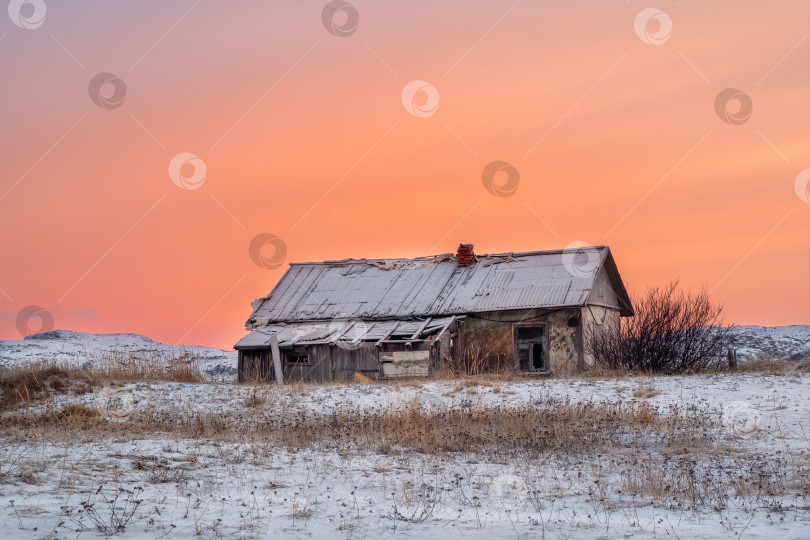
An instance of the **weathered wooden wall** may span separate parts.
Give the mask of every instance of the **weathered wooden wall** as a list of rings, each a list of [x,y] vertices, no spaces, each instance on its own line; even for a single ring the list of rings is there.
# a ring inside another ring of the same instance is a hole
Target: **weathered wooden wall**
[[[364,343],[355,348],[344,348],[338,345],[312,345],[306,347],[306,352],[309,356],[309,362],[305,364],[292,364],[287,361],[292,351],[282,349],[282,358],[285,380],[295,381],[299,380],[310,381],[333,381],[354,379],[355,372],[359,371],[370,377],[376,377],[379,371],[378,350],[374,343]]]
[[[281,357],[285,381],[334,381],[354,379],[357,371],[372,379],[383,378],[382,357],[394,352],[409,351],[423,351],[428,353],[428,369],[430,373],[443,368],[445,358],[451,353],[451,332],[446,332],[439,340],[412,343],[409,347],[404,343],[385,343],[378,346],[373,343],[364,343],[358,346],[344,347],[337,345],[321,345],[297,346],[293,349],[281,349]],[[247,350],[239,352],[239,381],[258,379],[272,380],[274,375],[270,350]],[[308,355],[308,362],[290,362],[293,356]]]
[[[258,349],[252,350],[240,350],[238,353],[238,378],[239,382],[245,382],[251,380],[261,380],[269,378],[272,372],[271,363],[270,350]]]
[[[381,359],[390,359],[393,351],[429,351],[430,373],[442,369],[449,355],[474,355],[480,365],[490,367],[517,367],[514,333],[515,324],[543,324],[546,328],[545,352],[549,371],[559,375],[570,375],[585,370],[594,363],[585,349],[585,334],[598,327],[617,332],[620,324],[619,310],[598,305],[580,308],[518,310],[478,313],[453,324],[438,340],[412,343],[408,348],[404,343],[364,343],[358,346],[321,345],[297,346],[294,350],[282,349],[282,362],[285,381],[334,381],[354,379],[357,371],[370,378],[381,378],[383,374]],[[272,361],[269,350],[239,351],[239,381],[253,378],[273,379]],[[307,354],[310,360],[305,363],[290,363],[290,356]]]

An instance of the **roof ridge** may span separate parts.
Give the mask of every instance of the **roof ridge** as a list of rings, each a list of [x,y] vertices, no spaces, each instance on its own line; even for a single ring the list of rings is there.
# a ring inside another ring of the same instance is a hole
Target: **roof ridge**
[[[289,266],[298,265],[327,265],[364,263],[369,264],[392,261],[414,261],[433,262],[438,258],[449,256],[455,256],[455,253],[449,252],[432,255],[409,258],[405,257],[381,258],[351,258],[332,260],[301,262],[291,262]],[[559,254],[569,250],[565,248],[520,252],[511,252],[476,254],[476,258],[497,257],[512,257]],[[576,250],[591,249],[610,249],[605,245],[594,245],[592,246],[584,246],[575,248]]]

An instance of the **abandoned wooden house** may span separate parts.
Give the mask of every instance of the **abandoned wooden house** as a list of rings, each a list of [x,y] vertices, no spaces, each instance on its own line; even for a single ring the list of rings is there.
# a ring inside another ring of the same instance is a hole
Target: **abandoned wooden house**
[[[476,255],[471,244],[461,244],[457,253],[409,259],[356,259],[292,264],[269,295],[254,301],[246,327],[250,332],[237,343],[239,380],[274,378],[278,380],[344,380],[359,377],[378,379],[425,376],[446,366],[462,366],[471,369],[511,368],[527,374],[571,374],[588,368],[593,362],[585,346],[587,333],[598,330],[618,333],[621,317],[632,316],[634,311],[608,246],[596,246],[565,250]]]

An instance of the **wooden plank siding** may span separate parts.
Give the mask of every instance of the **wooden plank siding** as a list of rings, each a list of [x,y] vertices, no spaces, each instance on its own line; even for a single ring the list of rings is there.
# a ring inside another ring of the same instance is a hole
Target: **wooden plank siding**
[[[396,351],[429,351],[429,372],[432,373],[443,368],[445,359],[451,352],[451,337],[456,335],[455,331],[446,333],[438,340],[412,342],[408,346],[404,341],[400,343],[383,343],[378,346],[372,342],[363,343],[355,348],[344,348],[338,345],[321,344],[300,346],[280,350],[283,369],[284,381],[342,381],[354,379],[357,371],[372,379],[382,378],[383,374],[381,356]],[[254,380],[274,380],[271,355],[269,349],[239,350],[238,361],[238,381],[243,382]],[[292,361],[307,356],[307,362]]]

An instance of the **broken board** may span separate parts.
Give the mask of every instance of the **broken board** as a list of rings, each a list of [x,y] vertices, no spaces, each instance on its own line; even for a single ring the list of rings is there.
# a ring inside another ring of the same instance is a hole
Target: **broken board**
[[[380,359],[382,363],[384,378],[426,377],[429,375],[430,359],[430,351],[394,351],[380,354]]]

